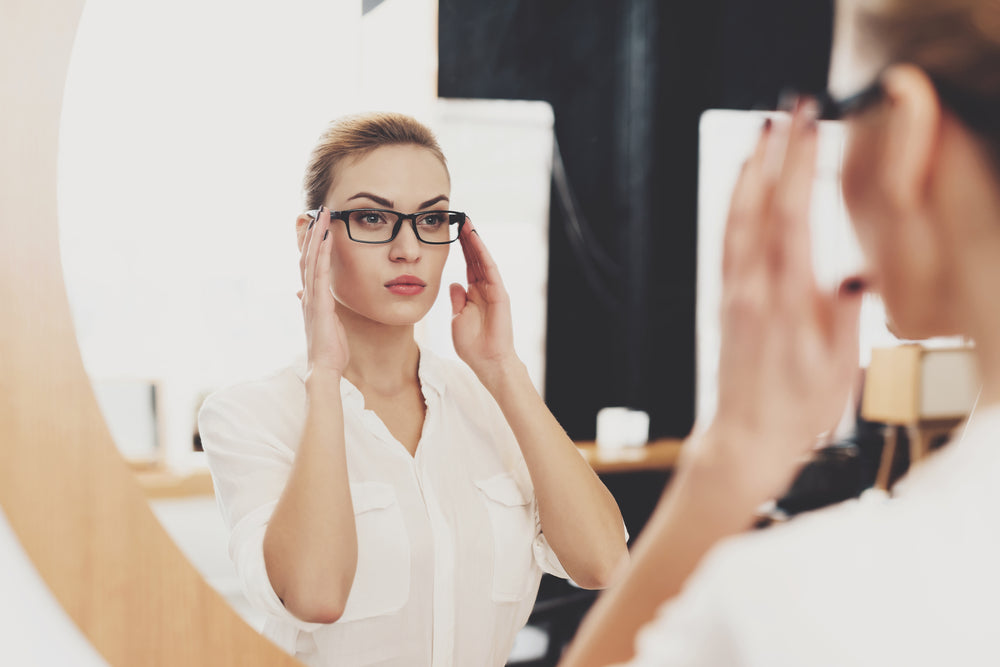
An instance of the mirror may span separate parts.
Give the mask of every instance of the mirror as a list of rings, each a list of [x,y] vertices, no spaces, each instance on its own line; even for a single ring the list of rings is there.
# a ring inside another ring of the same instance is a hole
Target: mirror
[[[252,631],[219,598],[177,550],[153,516],[110,439],[85,373],[74,334],[59,259],[56,211],[58,131],[65,79],[83,0],[59,0],[44,3],[13,1],[3,4],[8,21],[0,22],[0,47],[5,61],[17,64],[0,70],[0,101],[6,121],[0,126],[0,234],[4,271],[0,273],[0,309],[6,316],[0,348],[0,382],[5,399],[0,414],[0,554],[7,578],[0,608],[3,664],[81,664],[290,665],[297,664]]]
[[[301,210],[301,177],[314,140],[332,117],[367,108],[393,108],[422,118],[437,131],[452,172],[452,198],[473,217],[501,267],[515,307],[516,344],[540,390],[543,384],[547,265],[547,220],[552,148],[552,109],[540,102],[441,101],[436,99],[436,1],[335,2],[300,0],[280,9],[225,0],[143,5],[117,0],[92,0],[84,10],[69,71],[61,129],[59,197],[61,255],[77,334],[85,365],[119,450],[138,468],[151,468],[182,479],[201,479],[169,498],[153,499],[154,512],[200,572],[256,629],[264,618],[247,605],[228,555],[228,533],[216,506],[202,456],[194,450],[195,417],[202,398],[215,389],[284,368],[304,351],[294,219]],[[453,356],[447,289],[417,332],[422,341],[444,356]],[[461,253],[453,251],[442,284],[465,279]],[[406,50],[385,50],[385,42],[408,44]],[[306,36],[301,26],[325,26]]]

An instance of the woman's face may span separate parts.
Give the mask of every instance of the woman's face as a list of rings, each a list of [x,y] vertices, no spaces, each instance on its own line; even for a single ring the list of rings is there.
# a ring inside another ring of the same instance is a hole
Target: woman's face
[[[355,314],[369,320],[388,325],[412,325],[421,319],[433,305],[439,290],[442,272],[449,253],[450,245],[429,245],[418,240],[409,221],[404,221],[395,239],[386,244],[364,244],[350,240],[345,221],[334,220],[331,227],[332,287],[337,301]],[[362,208],[389,209],[406,214],[420,211],[449,209],[450,179],[442,162],[429,150],[413,145],[393,145],[379,148],[357,159],[341,162],[324,205],[332,211]]]
[[[899,106],[883,96],[882,101],[856,113],[846,120],[847,136],[842,173],[842,185],[844,200],[866,261],[865,277],[873,290],[881,295],[889,318],[888,327],[899,337],[917,339],[954,333],[950,321],[948,272],[943,257],[940,232],[916,201],[895,196],[901,190],[898,177],[905,172],[894,161],[898,155],[898,137],[889,137]],[[831,74],[831,87],[838,96],[856,92],[876,77],[882,65],[847,39],[835,40]],[[847,62],[853,75],[837,68]],[[920,186],[906,187],[906,192],[920,192]]]

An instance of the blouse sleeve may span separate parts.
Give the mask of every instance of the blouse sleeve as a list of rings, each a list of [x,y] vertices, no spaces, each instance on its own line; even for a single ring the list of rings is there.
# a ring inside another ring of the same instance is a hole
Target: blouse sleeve
[[[543,534],[538,505],[527,466],[515,437],[500,408],[487,392],[485,398],[487,404],[486,409],[491,416],[490,425],[494,440],[510,455],[511,461],[508,465],[515,470],[520,483],[531,492],[535,536],[532,544],[534,559],[543,572],[565,579],[572,580]],[[623,522],[623,532],[626,543],[630,537]],[[578,451],[581,457],[585,457],[583,453]]]
[[[542,531],[540,516],[537,501],[533,503],[534,508],[535,538],[533,545],[535,559],[544,572],[564,579],[571,580],[570,576],[566,572],[554,551],[548,543]],[[623,532],[624,540],[626,544],[630,538],[627,528],[623,520]],[[585,455],[580,451],[581,456]]]
[[[198,421],[200,434],[215,486],[217,501],[226,524],[230,531],[229,552],[248,601],[254,608],[275,616],[301,631],[313,631],[322,624],[302,622],[286,609],[274,591],[266,570],[263,549],[265,531],[289,476],[295,454],[264,421],[274,410],[273,402],[246,392],[234,397],[225,390],[208,397],[200,411]],[[297,632],[279,642],[286,648],[293,648]]]

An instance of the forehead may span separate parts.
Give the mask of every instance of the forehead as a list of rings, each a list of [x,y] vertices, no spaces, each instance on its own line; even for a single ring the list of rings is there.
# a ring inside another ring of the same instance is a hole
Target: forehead
[[[447,170],[439,158],[428,149],[413,145],[392,145],[378,148],[359,157],[343,161],[336,168],[329,195],[336,200],[353,196],[359,192],[368,192],[401,204],[415,199],[423,201],[436,196],[450,194],[450,180]]]

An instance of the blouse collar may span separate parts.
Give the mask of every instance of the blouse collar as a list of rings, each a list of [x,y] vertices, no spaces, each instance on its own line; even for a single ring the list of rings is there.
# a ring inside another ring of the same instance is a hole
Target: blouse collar
[[[440,397],[445,394],[446,385],[444,363],[440,357],[428,348],[418,343],[420,354],[418,364],[418,376],[425,399],[429,390],[433,391]],[[341,389],[342,399],[348,404],[359,407],[363,407],[364,399],[359,389],[346,379],[341,377]],[[300,355],[293,364],[294,373],[304,383],[308,370],[308,361],[306,355]]]

